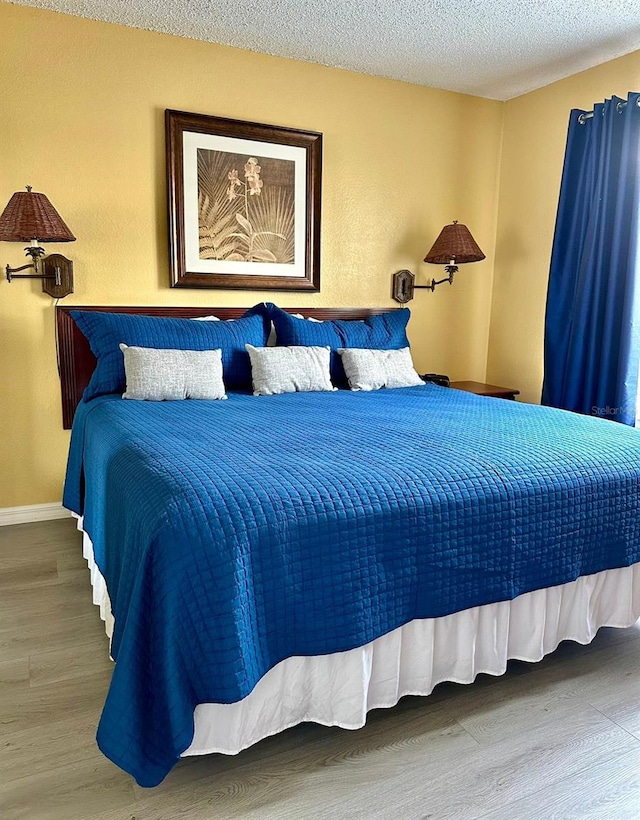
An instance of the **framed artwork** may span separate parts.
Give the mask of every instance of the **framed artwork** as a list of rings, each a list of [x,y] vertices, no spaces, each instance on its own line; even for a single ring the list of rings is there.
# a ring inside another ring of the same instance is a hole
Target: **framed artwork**
[[[322,137],[320,133],[176,111],[165,110],[168,189],[171,287],[189,287],[315,291],[320,290],[320,224]]]

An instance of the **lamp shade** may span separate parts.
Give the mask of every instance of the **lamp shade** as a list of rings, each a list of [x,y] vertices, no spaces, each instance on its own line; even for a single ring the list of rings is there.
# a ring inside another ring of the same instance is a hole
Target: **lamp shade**
[[[75,237],[44,194],[31,191],[29,186],[26,191],[14,193],[0,216],[0,240],[12,242],[28,242],[35,239],[45,242],[66,242],[75,241]]]
[[[459,264],[480,261],[485,259],[485,255],[474,240],[468,228],[464,225],[456,221],[444,227],[424,259],[425,262],[435,264],[449,264],[453,259],[455,264]]]

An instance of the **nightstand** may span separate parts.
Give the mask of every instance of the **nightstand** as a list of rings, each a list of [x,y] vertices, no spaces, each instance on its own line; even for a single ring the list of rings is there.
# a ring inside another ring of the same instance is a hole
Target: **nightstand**
[[[484,396],[495,397],[511,400],[515,400],[516,396],[521,392],[516,389],[507,388],[489,384],[481,383],[473,381],[455,381],[450,383],[450,387],[456,389]]]

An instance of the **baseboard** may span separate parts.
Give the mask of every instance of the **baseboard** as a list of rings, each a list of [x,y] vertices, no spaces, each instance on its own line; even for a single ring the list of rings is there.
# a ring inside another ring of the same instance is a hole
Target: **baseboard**
[[[0,526],[59,519],[70,517],[72,514],[59,503],[38,504],[3,508],[0,508]]]

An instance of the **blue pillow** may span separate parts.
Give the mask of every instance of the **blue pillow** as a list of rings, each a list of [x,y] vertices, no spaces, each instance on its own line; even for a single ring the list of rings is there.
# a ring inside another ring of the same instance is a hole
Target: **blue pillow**
[[[87,339],[97,360],[97,366],[83,395],[85,401],[100,395],[123,392],[126,385],[123,354],[119,348],[120,343],[133,346],[168,349],[203,350],[222,349],[223,379],[227,388],[251,388],[251,369],[249,357],[245,347],[247,343],[259,347],[265,345],[269,334],[270,322],[264,310],[257,306],[235,321],[195,322],[189,319],[168,318],[134,314],[125,314],[95,311],[71,310],[71,316]]]
[[[332,320],[321,322],[313,322],[293,316],[272,303],[268,303],[268,310],[275,327],[278,345],[327,346],[331,347],[331,376],[334,383],[344,385],[347,381],[340,356],[336,351],[341,348],[357,348],[386,350],[406,348],[410,345],[405,331],[410,315],[409,309],[405,308],[369,317],[363,320]]]

